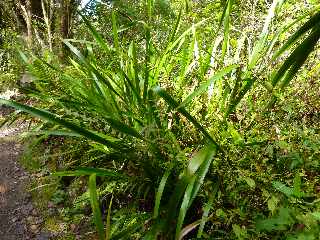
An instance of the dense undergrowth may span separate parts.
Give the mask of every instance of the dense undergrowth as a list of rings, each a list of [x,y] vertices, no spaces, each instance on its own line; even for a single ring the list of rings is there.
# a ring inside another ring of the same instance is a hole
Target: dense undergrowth
[[[189,11],[189,4],[179,7],[177,12],[164,21],[150,0],[146,6],[147,14],[141,19],[131,19],[128,29],[120,25],[118,11],[112,11],[107,40],[101,35],[88,16],[80,14],[90,40],[65,39],[64,43],[70,50],[69,64],[64,64],[53,53],[42,56],[29,52],[19,52],[33,78],[32,85],[22,90],[32,101],[32,106],[0,98],[0,102],[43,120],[28,135],[41,135],[33,144],[48,150],[41,162],[35,161],[33,167],[51,174],[45,184],[52,183],[57,191],[51,198],[57,204],[65,201],[69,192],[74,202],[65,207],[74,215],[91,206],[93,221],[100,239],[319,239],[320,205],[319,167],[320,162],[319,101],[319,69],[317,43],[320,37],[320,19],[319,6],[314,6],[282,24],[288,13],[282,10],[299,4],[285,1],[274,1],[268,6],[267,15],[257,28],[240,31],[236,28],[245,29],[236,19],[249,19],[235,10],[236,2],[228,0],[218,17],[203,18],[204,11],[198,14]],[[187,19],[194,15],[201,19],[189,25]],[[31,153],[31,158],[24,160],[30,164],[35,158]],[[70,222],[80,220],[73,217]]]

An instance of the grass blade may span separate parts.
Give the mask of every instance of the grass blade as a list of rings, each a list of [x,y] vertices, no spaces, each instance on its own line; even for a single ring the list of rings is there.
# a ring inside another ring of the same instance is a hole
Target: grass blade
[[[114,11],[112,11],[112,29],[114,45],[116,50],[117,50],[118,54],[118,56],[121,56],[119,39],[118,32],[118,28],[116,19],[116,15]]]
[[[132,136],[143,140],[144,139],[142,135],[139,133],[133,128],[115,119],[109,117],[105,117],[105,118],[112,127],[117,130],[125,134],[130,135]]]
[[[209,145],[204,148],[205,156],[203,157],[203,161],[199,169],[196,173],[196,180],[192,190],[192,193],[189,202],[189,206],[187,207],[190,207],[193,201],[197,195],[200,188],[203,183],[205,177],[213,160],[213,158],[216,153],[216,147],[211,145]]]
[[[234,99],[230,99],[232,100],[229,105],[225,113],[225,119],[232,113],[236,110],[237,105],[239,104],[241,100],[252,87],[255,81],[255,79],[249,78],[244,80],[244,84],[237,95]]]
[[[86,25],[87,27],[90,31],[96,41],[99,45],[103,49],[107,52],[110,52],[111,49],[110,46],[107,45],[106,42],[93,26],[91,24],[83,14],[79,12],[80,15],[82,19]]]
[[[212,193],[210,193],[209,199],[207,203],[204,207],[203,209],[203,213],[202,217],[200,221],[200,225],[198,230],[197,237],[198,238],[200,239],[202,237],[203,231],[205,224],[208,220],[208,216],[209,212],[211,209],[213,205],[214,198],[218,190],[219,184],[219,182],[218,181],[215,185],[215,186]]]
[[[104,138],[96,134],[91,131],[81,127],[71,122],[65,120],[56,115],[49,112],[32,107],[18,103],[16,102],[3,99],[0,99],[0,105],[2,104],[7,105],[30,114],[33,116],[38,117],[44,120],[46,120],[64,127],[74,132],[91,140],[105,145],[114,149],[119,149],[117,150],[123,149],[124,146],[122,144],[118,144]]]
[[[203,20],[195,24],[191,27],[184,31],[175,41],[169,42],[167,47],[164,53],[161,57],[159,57],[155,65],[156,65],[156,67],[154,71],[154,82],[157,83],[161,72],[163,69],[167,59],[170,55],[175,53],[172,51],[177,45],[181,46],[181,44],[185,39],[186,36],[195,29],[200,26],[205,22],[208,20],[206,19]]]
[[[168,168],[165,172],[162,178],[161,179],[156,195],[154,211],[153,218],[157,218],[159,213],[160,202],[162,197],[163,192],[168,178],[171,172],[171,168]]]
[[[105,232],[100,209],[98,199],[96,185],[96,174],[92,174],[89,178],[89,190],[91,207],[93,212],[93,219],[97,229],[99,237],[100,240],[104,240],[105,239],[104,232]]]
[[[272,86],[275,87],[279,83],[280,90],[284,89],[294,77],[305,62],[315,47],[320,38],[320,21],[315,27],[315,28],[311,34],[297,47],[285,61],[277,72],[272,79]],[[277,98],[274,94],[268,104],[267,108],[270,109],[276,103]]]
[[[86,59],[76,47],[75,47],[69,42],[65,40],[64,41],[65,45],[69,48],[71,52],[72,52],[77,56],[81,63],[83,63],[97,78],[99,80],[105,84],[109,89],[111,91],[117,95],[117,96],[123,100],[122,96],[116,91],[108,80],[104,77],[102,75],[93,65],[89,63]]]
[[[304,40],[296,49],[292,54],[292,55],[295,60],[295,62],[284,79],[280,84],[280,88],[285,88],[288,84],[296,74],[305,62],[310,54],[314,49],[316,45],[320,38],[320,25],[319,23],[315,30],[311,33],[309,37]]]
[[[147,0],[147,13],[149,20],[150,21],[151,21],[153,13],[153,7],[154,3],[153,1],[155,0]]]
[[[231,65],[227,67],[226,67],[218,72],[207,80],[206,82],[202,84],[193,92],[188,96],[183,101],[179,106],[178,108],[184,107],[188,105],[194,98],[200,95],[205,92],[206,92],[207,89],[211,84],[220,79],[227,74],[238,67],[238,65]]]
[[[253,52],[250,58],[248,66],[248,71],[250,71],[256,64],[260,57],[263,53],[266,46],[267,41],[269,32],[270,25],[275,14],[277,9],[277,5],[281,6],[283,1],[274,0],[268,12],[268,14],[265,21],[263,29],[259,37],[259,39],[253,48]]]
[[[141,224],[141,222],[139,222],[132,224],[123,230],[113,235],[110,239],[112,240],[116,240],[131,239],[130,236],[139,229],[143,227],[145,223],[144,220]]]
[[[51,175],[56,176],[83,176],[95,174],[97,176],[106,177],[110,177],[118,179],[127,179],[127,176],[124,175],[110,170],[98,168],[89,168],[81,167],[71,171],[61,171],[52,173]]]
[[[45,135],[62,136],[79,137],[81,137],[81,135],[80,134],[68,131],[65,131],[55,130],[53,131],[31,131],[22,133],[22,135],[23,137],[39,135]],[[1,125],[0,127],[1,129]]]
[[[174,28],[173,28],[169,37],[168,45],[168,47],[170,43],[174,41],[176,34],[179,28],[182,14],[182,8],[180,8],[178,16],[174,25]]]
[[[145,57],[145,72],[144,81],[143,94],[143,98],[145,102],[147,99],[149,83],[150,67],[151,48],[151,34],[149,26],[145,25],[144,24],[145,30],[145,39],[146,43],[145,48],[146,48]]]
[[[279,84],[279,90],[283,90],[287,86],[297,73],[302,66],[306,61],[311,53],[314,49],[320,38],[320,22],[319,22],[314,26],[312,31],[306,39],[297,47],[295,49],[285,61],[277,72],[276,72],[271,80],[272,86],[275,87]],[[277,100],[276,95],[272,95],[271,99],[267,105],[267,109],[272,108]]]
[[[106,230],[106,240],[109,240],[111,235],[111,210],[113,198],[113,194],[112,197],[111,197],[108,209],[107,215]]]
[[[171,221],[175,218],[179,210],[179,218],[178,223],[176,227],[176,237],[179,236],[184,219],[186,212],[190,206],[197,193],[200,186],[205,175],[205,171],[204,171],[211,162],[214,154],[216,153],[216,148],[213,144],[209,144],[204,147],[197,153],[194,156],[190,161],[188,167],[184,171],[174,190],[169,202],[168,213],[168,217],[166,218],[167,224],[170,228]],[[183,197],[182,203],[180,208],[178,207],[180,203]]]
[[[207,140],[213,144],[220,150],[222,150],[220,146],[210,135],[202,126],[186,109],[182,107],[178,107],[181,105],[173,99],[165,90],[159,87],[155,88],[154,91],[168,103],[172,108],[176,110],[184,116],[204,135]]]
[[[303,35],[311,29],[317,24],[320,22],[320,11],[313,16],[289,38],[285,44],[276,52],[272,58],[272,62],[273,61],[300,39]]]
[[[190,204],[191,199],[192,197],[192,193],[194,186],[196,178],[196,176],[193,176],[190,181],[185,191],[183,199],[181,204],[179,213],[177,221],[176,232],[176,240],[179,239],[180,234],[184,220],[185,217]]]
[[[319,39],[320,37],[319,33],[320,31],[320,21],[318,21],[313,27],[315,28],[314,29],[310,35],[297,47],[285,61],[278,71],[277,72],[272,79],[272,85],[275,86],[280,80],[284,75],[287,70],[296,62],[304,63],[308,56],[313,50],[315,45]],[[301,28],[297,31],[298,32],[299,32]],[[319,15],[320,17],[320,12]]]
[[[228,0],[227,4],[227,8],[225,10],[223,22],[224,28],[224,39],[222,45],[221,61],[224,61],[225,56],[228,50],[229,44],[229,40],[230,22],[230,16],[232,9],[232,5],[233,7],[234,0]]]
[[[139,79],[138,75],[139,71],[137,59],[138,59],[137,54],[137,48],[135,42],[132,41],[129,48],[128,55],[130,57],[131,57],[132,70],[133,72],[132,76],[134,79],[135,87],[137,94],[138,92],[139,99],[140,101],[140,92],[141,94],[139,83]]]

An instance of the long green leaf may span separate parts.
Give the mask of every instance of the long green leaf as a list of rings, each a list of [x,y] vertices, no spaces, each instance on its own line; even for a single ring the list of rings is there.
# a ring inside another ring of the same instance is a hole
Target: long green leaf
[[[189,208],[197,195],[200,188],[204,181],[204,179],[206,175],[213,160],[213,158],[216,153],[216,147],[211,145],[209,145],[204,148],[204,151],[206,154],[201,165],[199,169],[196,173],[196,180],[194,184],[189,202],[189,206],[188,206]]]
[[[132,234],[136,232],[136,231],[144,226],[145,222],[143,221],[144,222],[139,222],[132,224],[123,230],[114,234],[111,236],[110,240],[116,240],[131,239]]]
[[[188,210],[190,201],[192,197],[192,192],[194,187],[195,179],[196,181],[196,176],[193,176],[190,181],[185,191],[184,195],[180,208],[179,214],[177,219],[176,234],[175,236],[176,240],[179,239],[180,234],[182,227],[187,211]]]
[[[109,240],[111,235],[111,206],[112,208],[113,194],[112,197],[111,197],[107,213],[106,231],[106,240]]]
[[[289,38],[283,46],[273,55],[272,60],[273,61],[278,57],[285,51],[288,49],[295,43],[311,29],[317,24],[320,22],[320,11],[313,16]]]
[[[28,136],[41,135],[45,135],[62,136],[78,137],[82,136],[79,134],[74,132],[66,131],[55,130],[51,131],[31,131],[22,133],[23,138],[24,137]]]
[[[178,108],[184,107],[188,105],[194,98],[200,95],[205,92],[210,85],[216,81],[220,79],[227,74],[238,67],[238,65],[231,65],[224,68],[215,74],[211,77],[204,83],[203,83],[193,92],[185,98]]]
[[[156,87],[154,90],[157,94],[163,98],[172,108],[176,110],[184,116],[199,130],[200,130],[207,140],[213,144],[220,150],[222,150],[220,146],[210,135],[196,119],[184,108],[182,107],[178,107],[181,105],[176,101],[163,89],[159,87]]]
[[[151,31],[149,27],[149,26],[146,25],[144,26],[145,30],[145,42],[146,40],[145,49],[146,49],[145,56],[145,66],[144,81],[143,94],[143,98],[146,102],[148,93],[149,87],[150,67],[151,47]]]
[[[158,217],[159,211],[160,203],[165,186],[168,178],[171,172],[171,168],[168,168],[165,172],[162,178],[161,179],[156,195],[154,211],[153,217],[156,218]]]
[[[176,227],[176,234],[180,232],[184,219],[186,212],[190,206],[191,202],[193,201],[194,197],[197,192],[198,186],[194,187],[194,183],[201,184],[201,180],[204,175],[202,170],[197,174],[198,169],[201,169],[202,165],[208,166],[208,162],[211,162],[212,158],[216,151],[216,146],[209,144],[204,147],[197,153],[194,156],[190,161],[188,167],[184,171],[173,192],[173,195],[170,197],[168,209],[168,217],[166,218],[167,224],[166,226],[170,228],[170,224],[173,219],[177,216],[179,210],[179,223]],[[182,197],[184,199],[182,204],[180,208],[179,207]],[[203,169],[207,167],[202,167]]]
[[[247,93],[252,87],[255,81],[255,79],[251,78],[247,78],[249,79],[245,79],[244,82],[243,87],[242,87],[237,95],[233,100],[232,98],[230,103],[225,113],[225,118],[227,118],[231,113],[235,111],[237,106],[240,102],[241,100]]]
[[[205,206],[204,205],[202,217],[200,221],[200,224],[197,235],[197,238],[201,238],[202,236],[205,224],[208,220],[208,216],[209,212],[211,209],[213,205],[214,198],[218,190],[219,183],[220,182],[216,183],[212,193],[209,193],[209,199]]]
[[[100,209],[98,199],[96,185],[96,174],[92,174],[89,178],[89,186],[90,200],[91,206],[93,213],[93,219],[97,229],[99,237],[100,240],[105,240],[105,236],[104,227],[103,223]]]
[[[132,64],[131,70],[133,71],[132,76],[134,79],[135,90],[138,96],[137,97],[137,98],[140,102],[140,96],[141,92],[140,89],[139,78],[138,73],[139,73],[137,52],[136,44],[132,41],[129,47],[129,49],[128,54],[131,59],[131,66]]]
[[[111,49],[110,46],[107,45],[105,40],[102,37],[92,25],[84,15],[79,12],[80,15],[82,19],[85,23],[88,28],[96,41],[106,52],[110,52]]]
[[[310,36],[303,41],[296,49],[292,54],[294,56],[295,62],[290,69],[284,79],[280,84],[280,88],[282,88],[286,87],[302,66],[304,64],[308,57],[314,49],[316,45],[320,38],[320,21],[318,25],[315,29],[310,35]]]
[[[117,130],[121,132],[132,136],[143,140],[144,139],[142,135],[139,133],[133,128],[115,119],[109,117],[105,117],[105,118],[112,127]]]
[[[225,56],[227,52],[229,45],[229,41],[230,23],[230,16],[232,9],[232,5],[233,7],[234,0],[228,0],[227,5],[226,11],[224,14],[223,24],[224,26],[224,39],[222,45],[221,61],[224,61]]]
[[[285,61],[283,64],[277,72],[272,79],[272,85],[275,86],[285,74],[292,65],[297,64],[300,66],[304,63],[309,55],[313,50],[320,37],[320,20],[314,27],[314,29],[310,35],[297,47]],[[290,81],[294,75],[294,72],[292,76],[292,74],[286,77],[286,78],[287,79],[283,81],[285,82],[289,80]]]
[[[121,144],[117,143],[115,143],[100,136],[96,134],[91,131],[81,127],[71,122],[65,120],[56,115],[49,112],[32,107],[18,103],[16,102],[3,99],[0,98],[0,105],[2,104],[7,105],[30,114],[33,116],[41,118],[41,119],[49,121],[64,127],[88,139],[105,145],[114,149],[118,149],[119,150],[124,148],[125,146]]]
[[[110,170],[98,168],[86,168],[84,167],[80,168],[80,167],[73,170],[67,171],[63,171],[55,172],[50,175],[55,176],[83,176],[95,174],[96,176],[107,177],[111,177],[117,179],[127,179],[127,176],[124,175]]]
[[[112,27],[113,39],[115,48],[117,51],[119,55],[117,55],[121,57],[120,46],[118,32],[118,28],[116,19],[116,15],[114,11],[112,11]]]
[[[170,43],[174,41],[175,37],[180,25],[182,13],[182,8],[180,8],[179,13],[173,28],[171,31],[171,34],[169,36],[168,45],[168,47]]]
[[[109,81],[109,80],[104,77],[98,69],[89,62],[87,60],[77,48],[75,47],[69,42],[65,40],[64,41],[65,45],[77,56],[81,63],[82,63],[96,76],[98,80],[105,84],[109,89],[110,91],[114,93],[120,98],[123,100],[123,97],[117,92]]]
[[[147,12],[149,20],[150,21],[151,21],[153,13],[153,10],[154,0],[147,0]]]
[[[207,21],[207,19],[205,19],[195,24],[182,33],[175,41],[169,43],[166,49],[161,57],[159,57],[155,65],[154,76],[154,80],[157,84],[161,71],[163,71],[164,66],[168,58],[173,54],[175,54],[173,50],[176,46],[180,44],[184,41],[186,36],[196,28],[197,28]]]
[[[279,82],[279,89],[281,90],[285,88],[290,82],[294,77],[305,62],[315,47],[320,38],[320,21],[319,24],[315,26],[314,30],[311,33],[291,54],[285,61],[278,71],[276,73],[272,79],[272,86],[275,87]],[[274,94],[268,104],[267,109],[270,109],[276,103],[277,98]]]
[[[264,50],[266,50],[266,44],[267,42],[270,29],[270,26],[274,17],[276,13],[277,7],[279,4],[280,8],[284,0],[278,1],[280,0],[273,0],[272,4],[268,12],[268,14],[265,21],[263,29],[259,37],[259,39],[256,43],[253,49],[253,51],[250,57],[248,67],[248,71],[250,71],[256,64],[260,57],[264,55]],[[248,77],[248,75],[245,76]]]

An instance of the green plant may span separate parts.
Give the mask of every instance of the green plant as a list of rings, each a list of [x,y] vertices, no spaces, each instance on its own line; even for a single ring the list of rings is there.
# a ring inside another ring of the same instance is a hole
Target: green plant
[[[52,58],[48,61],[30,54],[21,54],[28,66],[29,71],[37,78],[34,89],[29,89],[29,95],[37,99],[39,106],[46,106],[50,111],[2,99],[0,104],[5,104],[50,122],[51,126],[45,133],[77,137],[82,137],[95,151],[104,153],[104,158],[92,168],[75,166],[74,169],[53,173],[57,176],[89,176],[89,190],[94,219],[100,238],[120,239],[140,230],[145,238],[181,239],[199,226],[198,237],[203,238],[205,225],[215,217],[229,226],[226,216],[245,218],[242,208],[236,214],[221,210],[209,215],[217,197],[223,200],[235,199],[242,190],[251,191],[260,185],[266,178],[254,176],[248,169],[243,169],[242,165],[251,166],[250,158],[253,154],[260,155],[264,144],[269,142],[259,136],[259,125],[272,118],[272,110],[277,98],[285,94],[285,89],[313,51],[320,37],[319,12],[309,19],[275,52],[275,46],[281,35],[289,31],[291,24],[277,33],[272,32],[272,22],[280,11],[283,1],[273,1],[267,16],[261,33],[247,54],[245,50],[245,39],[255,40],[253,36],[245,36],[238,39],[231,27],[233,1],[228,0],[211,40],[216,43],[205,48],[199,47],[201,42],[207,41],[198,29],[206,25],[208,18],[182,30],[183,9],[181,9],[170,33],[161,47],[153,41],[153,30],[148,22],[138,22],[141,38],[139,42],[131,41],[127,46],[125,36],[121,36],[116,13],[112,12],[112,29],[113,45],[106,42],[85,16],[81,16],[94,41],[63,40],[65,44],[74,55],[68,67],[63,67]],[[117,228],[117,232],[112,232],[112,214],[109,206],[107,216],[107,232],[105,232],[99,205],[96,180],[97,175],[105,181],[114,181],[118,183],[127,183],[136,201],[142,198],[155,203],[152,214],[142,214],[127,228]],[[293,224],[290,211],[283,208],[277,217],[272,218],[270,229]],[[292,190],[275,181],[275,186],[297,197],[301,195],[296,178],[296,185]],[[240,176],[236,181],[230,181],[230,186],[239,184],[239,192],[224,193],[228,179],[234,180],[233,174]],[[236,223],[231,225],[234,233],[239,239],[249,234]],[[194,214],[198,219],[189,220],[186,216],[198,205],[203,206],[203,214]],[[271,64],[281,57],[285,59],[278,69]],[[148,1],[149,22],[152,17],[152,1]],[[283,54],[293,46],[293,52],[288,56]],[[239,153],[248,154],[247,158],[237,158]],[[216,180],[209,182],[207,175]],[[211,189],[215,189],[213,194],[207,194]],[[262,98],[256,99],[257,92]],[[94,48],[100,49],[96,55]],[[303,39],[309,30],[309,35]],[[146,219],[149,225],[145,226]]]
[[[284,184],[279,182],[274,182],[273,184],[274,188],[280,192],[285,195],[284,201],[280,202],[284,205],[282,206],[278,203],[281,201],[275,197],[274,200],[275,204],[272,210],[276,209],[269,218],[257,220],[256,225],[256,229],[259,231],[268,231],[266,232],[274,231],[279,234],[284,231],[286,231],[287,235],[285,239],[317,239],[320,233],[318,226],[319,218],[318,214],[317,205],[314,201],[307,209],[304,205],[308,205],[310,204],[307,199],[308,198],[307,194],[301,191],[301,178],[299,174],[297,174],[294,179],[292,188],[288,187]],[[300,201],[295,201],[295,199],[300,199]]]

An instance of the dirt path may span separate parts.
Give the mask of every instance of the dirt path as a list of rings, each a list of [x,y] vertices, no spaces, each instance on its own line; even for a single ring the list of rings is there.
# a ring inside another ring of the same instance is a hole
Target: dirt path
[[[26,188],[30,178],[26,171],[21,167],[18,160],[22,150],[21,144],[17,143],[14,136],[21,130],[21,126],[16,127],[6,128],[0,128],[0,240],[25,240],[30,239],[43,240],[50,239],[50,234],[43,232],[41,232],[42,220],[32,203],[31,195]],[[0,105],[0,117],[5,114]]]
[[[25,190],[25,185],[28,180],[28,175],[21,169],[17,163],[17,159],[22,147],[11,141],[9,142],[4,142],[0,143],[0,217],[0,235],[2,240],[27,239],[31,239],[32,235],[28,230],[26,222],[27,217],[32,214],[33,208],[31,201],[31,197]]]

